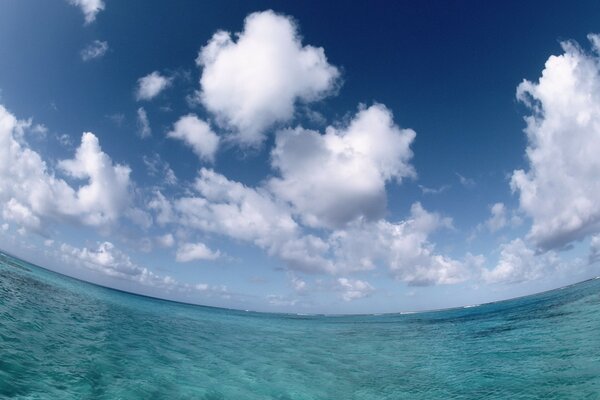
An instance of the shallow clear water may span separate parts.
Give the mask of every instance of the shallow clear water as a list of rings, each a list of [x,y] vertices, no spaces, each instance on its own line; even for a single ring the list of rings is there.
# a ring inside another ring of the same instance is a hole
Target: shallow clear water
[[[469,308],[405,315],[326,317],[249,313],[172,303],[110,290],[64,277],[0,254],[0,398],[41,399],[496,399],[600,398],[600,278],[563,289],[509,301]]]

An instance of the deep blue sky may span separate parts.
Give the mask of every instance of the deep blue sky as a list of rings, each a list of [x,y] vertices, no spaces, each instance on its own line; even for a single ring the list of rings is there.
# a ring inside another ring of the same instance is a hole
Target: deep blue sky
[[[170,248],[141,251],[132,238],[151,237],[177,231],[177,225],[157,227],[155,214],[147,208],[154,188],[163,178],[150,175],[142,159],[156,154],[171,167],[178,179],[178,185],[161,190],[171,200],[187,195],[200,167],[211,168],[224,176],[254,189],[278,174],[269,163],[276,129],[300,125],[323,131],[327,125],[343,126],[353,118],[359,104],[383,103],[393,114],[395,125],[415,130],[417,136],[411,146],[417,177],[397,183],[386,179],[387,207],[384,217],[392,223],[410,219],[411,203],[420,202],[425,210],[452,218],[452,228],[435,231],[428,240],[440,254],[462,260],[467,252],[485,256],[484,268],[495,268],[502,245],[529,233],[534,218],[519,202],[518,191],[512,194],[509,181],[514,170],[528,168],[524,117],[533,112],[515,96],[517,86],[525,79],[537,82],[550,55],[562,55],[561,40],[574,40],[589,50],[586,34],[600,32],[599,2],[484,2],[468,1],[426,2],[348,2],[341,6],[335,2],[191,1],[104,1],[105,8],[87,25],[80,8],[62,0],[40,2],[24,0],[0,3],[0,103],[19,119],[31,118],[48,129],[46,135],[25,134],[26,144],[39,153],[52,171],[59,160],[72,158],[83,132],[94,132],[103,150],[114,162],[130,166],[132,201],[153,219],[152,225],[141,230],[124,221],[103,230],[51,218],[43,219],[43,224],[52,224],[51,235],[31,231],[18,233],[19,223],[6,217],[8,227],[1,247],[25,255],[45,265],[89,280],[134,291],[214,305],[270,310],[345,312],[386,311],[452,306],[521,294],[591,276],[590,267],[549,273],[517,283],[484,283],[474,278],[455,285],[410,286],[410,282],[390,276],[383,264],[367,272],[306,274],[259,247],[215,232],[188,232]],[[213,164],[202,162],[182,142],[165,137],[177,120],[190,112],[211,123],[218,136],[227,134],[205,106],[185,100],[200,89],[199,80],[203,72],[194,59],[216,31],[243,32],[246,15],[270,9],[296,22],[303,44],[323,48],[328,62],[340,70],[337,93],[305,106],[323,116],[320,122],[310,121],[298,103],[295,119],[269,127],[264,145],[251,149],[229,144],[221,147]],[[162,275],[167,274],[184,283],[204,282],[226,286],[231,295],[204,298],[104,276],[84,267],[66,266],[58,255],[61,243],[92,249],[106,240],[130,256],[134,263]],[[203,242],[227,255],[214,260],[176,263],[175,250],[185,242]],[[172,85],[150,101],[135,100],[136,81],[154,71],[172,79]],[[484,229],[492,205],[499,202],[521,222],[492,231]],[[369,282],[374,290],[352,301],[344,301],[340,278]],[[102,57],[84,62],[79,52],[95,40],[107,41],[109,49]],[[140,106],[147,112],[153,135],[144,141],[137,133],[136,112]],[[587,257],[587,240],[596,230],[588,229],[589,236],[576,237],[574,254],[558,253],[563,258]],[[303,280],[309,289],[294,292],[292,280]],[[57,138],[66,133],[73,143],[64,147]],[[304,226],[305,230],[326,237],[328,231]],[[421,187],[443,190],[438,194],[424,193]],[[459,174],[472,182],[461,185]],[[75,187],[82,183],[63,178]],[[39,249],[28,253],[27,244]]]

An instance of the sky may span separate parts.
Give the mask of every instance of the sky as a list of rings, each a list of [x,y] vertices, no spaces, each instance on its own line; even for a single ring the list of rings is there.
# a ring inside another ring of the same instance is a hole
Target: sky
[[[106,0],[1,1],[0,7],[0,249],[60,273],[113,288],[173,300],[227,308],[296,313],[372,313],[414,311],[477,304],[529,294],[574,283],[600,274],[600,39],[600,3],[590,2],[353,2],[346,4],[284,1],[122,2]]]

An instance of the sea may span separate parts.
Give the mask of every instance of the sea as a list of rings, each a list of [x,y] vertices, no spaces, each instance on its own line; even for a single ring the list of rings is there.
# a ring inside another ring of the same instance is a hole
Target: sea
[[[183,304],[121,292],[69,278],[0,253],[0,399],[14,399],[345,399],[600,399],[600,278],[551,291],[506,301],[454,309],[407,314],[333,316],[256,313]]]

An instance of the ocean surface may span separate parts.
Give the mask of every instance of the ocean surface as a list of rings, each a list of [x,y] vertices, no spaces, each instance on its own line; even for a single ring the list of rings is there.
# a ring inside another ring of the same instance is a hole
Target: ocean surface
[[[518,299],[472,307],[423,313],[362,316],[306,316],[244,312],[173,303],[120,292],[77,281],[0,254],[0,398],[17,399],[410,399],[600,399],[600,278],[561,289]]]

